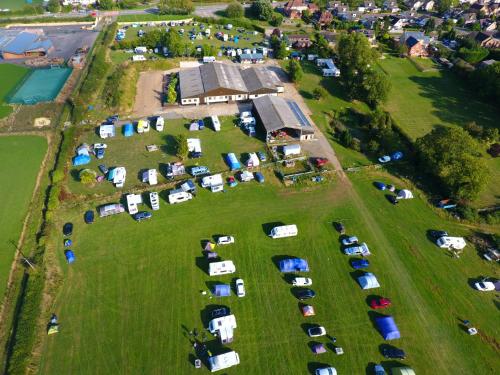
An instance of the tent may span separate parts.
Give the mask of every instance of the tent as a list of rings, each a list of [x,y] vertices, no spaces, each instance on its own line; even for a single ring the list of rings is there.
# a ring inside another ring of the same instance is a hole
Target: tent
[[[231,292],[231,290],[230,285],[226,284],[218,284],[214,286],[213,294],[218,297],[230,296]]]
[[[69,264],[73,263],[75,261],[75,257],[74,253],[70,250],[66,250],[65,252],[65,256],[68,263]]]
[[[89,145],[84,143],[85,144],[80,145],[76,150],[76,154],[79,155],[84,155],[89,156],[90,152],[90,149]]]
[[[321,344],[317,343],[319,344],[315,344],[312,346],[312,350],[314,354],[319,354],[326,353],[327,351],[323,344]]]
[[[241,166],[235,154],[233,153],[228,153],[226,157],[226,161],[231,170],[235,170],[241,168]]]
[[[189,131],[198,131],[199,129],[198,123],[196,122],[192,122],[189,127]]]
[[[310,316],[314,316],[315,314],[315,312],[313,306],[309,305],[304,305],[306,306],[302,306],[302,313],[304,317]]]
[[[91,157],[88,155],[78,155],[74,157],[73,156],[72,162],[73,166],[78,166],[87,164],[91,162]]]
[[[122,131],[124,136],[127,137],[131,137],[134,133],[134,129],[133,124],[129,123],[127,123],[123,125]]]
[[[413,195],[411,191],[407,190],[400,190],[397,194],[397,199],[412,199],[413,197]]]
[[[297,258],[288,258],[290,259],[285,259],[280,261],[279,264],[280,271],[284,273],[289,272],[309,272],[309,269],[307,261],[303,259]]]
[[[380,284],[379,284],[377,279],[374,274],[370,273],[365,273],[364,275],[358,278],[358,281],[362,289],[369,289],[376,288],[380,287]]]
[[[206,251],[210,251],[214,249],[216,245],[214,245],[216,244],[210,241],[207,241],[204,246],[204,250]]]
[[[71,239],[65,239],[64,242],[64,247],[69,247],[73,244],[72,243]]]
[[[412,368],[408,367],[404,366],[406,367],[396,367],[391,370],[393,375],[415,375],[415,371]]]
[[[392,316],[384,316],[380,317],[377,317],[375,320],[379,331],[385,340],[389,340],[398,339],[401,337],[400,333]]]

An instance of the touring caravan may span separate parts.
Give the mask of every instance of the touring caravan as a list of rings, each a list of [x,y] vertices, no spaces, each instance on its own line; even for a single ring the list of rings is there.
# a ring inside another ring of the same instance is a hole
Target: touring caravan
[[[226,260],[228,261],[214,262],[209,264],[209,275],[212,276],[228,274],[234,273],[236,270],[234,263],[230,260]]]
[[[234,338],[234,329],[237,328],[236,320],[234,315],[229,315],[214,319],[209,322],[208,329],[212,334],[217,334],[222,344],[226,344],[232,342]]]
[[[218,192],[223,190],[223,179],[221,174],[217,174],[215,175],[207,176],[202,178],[201,185],[204,188],[209,188],[213,192]]]
[[[234,351],[229,352],[215,356],[210,356],[208,359],[208,364],[211,372],[214,372],[232,367],[237,365],[240,363],[239,354]]]
[[[125,212],[125,208],[122,204],[114,203],[113,204],[109,204],[103,205],[98,208],[99,215],[100,217],[104,217],[108,216]]]
[[[293,236],[297,236],[298,232],[298,229],[296,225],[292,224],[293,225],[287,225],[279,226],[272,228],[271,232],[270,232],[269,236],[274,239],[279,238],[289,237]]]
[[[168,196],[168,200],[170,204],[175,204],[184,202],[192,199],[193,197],[191,193],[183,191],[182,189],[179,189],[170,191]]]
[[[214,130],[217,132],[221,130],[221,125],[218,116],[213,115],[212,117],[211,115],[211,119]]]
[[[142,198],[140,194],[128,194],[126,197],[128,213],[132,215],[137,213],[138,211],[138,204],[142,204]]]
[[[452,249],[460,250],[463,249],[466,245],[464,238],[460,237],[451,237],[443,236],[445,237],[441,237],[436,241],[437,245],[441,248]]]

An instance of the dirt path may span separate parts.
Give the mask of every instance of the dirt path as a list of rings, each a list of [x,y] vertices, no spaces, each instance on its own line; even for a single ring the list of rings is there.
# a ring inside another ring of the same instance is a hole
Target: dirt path
[[[139,76],[133,111],[133,116],[137,117],[150,116],[158,113],[162,111],[163,79],[164,75],[167,74],[178,72],[178,68],[165,71],[157,71],[157,70],[141,72]]]

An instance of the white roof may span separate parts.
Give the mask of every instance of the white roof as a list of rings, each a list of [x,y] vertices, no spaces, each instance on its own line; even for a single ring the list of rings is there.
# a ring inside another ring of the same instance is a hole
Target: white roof
[[[207,186],[223,185],[223,179],[221,174],[217,174],[215,175],[203,177],[202,181],[202,185]]]
[[[411,191],[407,190],[400,190],[398,193],[398,198],[403,199],[409,199],[413,198],[413,195]]]
[[[200,139],[194,138],[188,138],[187,141],[188,151],[193,152],[201,152],[201,143]]]

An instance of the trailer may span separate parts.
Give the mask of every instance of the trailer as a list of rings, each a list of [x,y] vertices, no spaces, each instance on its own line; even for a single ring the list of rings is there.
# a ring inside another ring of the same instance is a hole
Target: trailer
[[[167,164],[166,169],[166,175],[167,179],[172,179],[175,177],[182,175],[186,173],[184,165],[180,162],[175,162],[177,163],[171,163]]]
[[[176,189],[170,191],[168,196],[168,200],[170,204],[175,204],[185,202],[192,199],[194,197],[191,193],[183,191],[182,189]]]
[[[466,245],[465,239],[462,237],[457,237],[443,236],[445,237],[440,237],[436,242],[436,243],[440,248],[453,249],[459,250],[463,249]]]
[[[301,147],[300,144],[292,144],[290,145],[286,145],[282,147],[283,153],[285,157],[291,156],[294,155],[300,155],[301,151]]]

